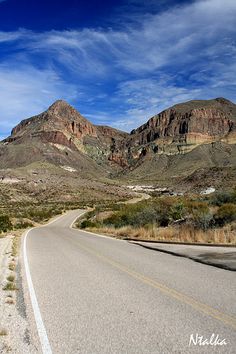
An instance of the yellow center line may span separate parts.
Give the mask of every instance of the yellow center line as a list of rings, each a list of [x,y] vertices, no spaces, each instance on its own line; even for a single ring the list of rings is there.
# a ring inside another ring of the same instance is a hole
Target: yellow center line
[[[203,313],[228,325],[236,329],[236,318],[230,316],[192,298],[169,287],[139,273],[130,269],[115,261],[105,256],[91,248],[90,248],[79,243],[80,247],[89,253],[94,255],[98,258],[127,274],[143,283],[147,284],[152,287],[157,289],[171,297],[176,299],[181,302],[189,305],[198,311]]]

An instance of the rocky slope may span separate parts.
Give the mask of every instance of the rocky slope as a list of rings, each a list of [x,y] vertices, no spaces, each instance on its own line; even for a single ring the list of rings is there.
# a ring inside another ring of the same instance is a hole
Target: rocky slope
[[[0,169],[13,168],[26,166],[36,162],[47,163],[67,169],[69,173],[74,172],[78,177],[93,180],[112,176],[120,179],[169,183],[169,185],[177,183],[192,183],[194,174],[199,175],[200,168],[209,176],[205,170],[213,168],[229,169],[232,183],[236,182],[234,175],[236,164],[236,105],[222,97],[213,100],[203,101],[192,101],[176,105],[154,116],[141,126],[129,134],[109,127],[94,125],[86,119],[77,111],[64,101],[57,101],[46,111],[34,117],[24,120],[13,129],[11,135],[0,144]]]
[[[207,144],[220,141],[231,144],[236,144],[236,105],[229,101],[223,98],[206,101],[192,101],[185,103],[176,105],[154,116],[146,123],[131,132],[130,136],[126,140],[124,146],[119,146],[109,158],[124,165],[129,165],[141,159],[149,153],[171,155],[183,154],[189,152],[198,146],[203,144]]]
[[[126,138],[128,134],[112,128],[103,126],[96,126],[91,123],[72,107],[64,101],[60,100],[54,103],[48,110],[34,117],[21,121],[12,131],[11,136],[4,140],[0,150],[0,168],[11,168],[17,166],[23,166],[36,161],[47,161],[52,163],[64,165],[69,165],[73,168],[78,168],[82,165],[84,170],[102,173],[102,166],[108,168],[107,159],[112,149],[117,143]]]

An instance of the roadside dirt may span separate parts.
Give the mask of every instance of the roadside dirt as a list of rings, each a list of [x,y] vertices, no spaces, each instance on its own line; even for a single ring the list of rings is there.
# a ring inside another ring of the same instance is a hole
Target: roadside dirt
[[[31,339],[30,331],[25,307],[24,294],[22,287],[21,274],[21,265],[19,261],[18,249],[21,238],[19,233],[15,234],[10,234],[0,239],[0,315],[0,353],[28,354],[33,354],[38,352]]]

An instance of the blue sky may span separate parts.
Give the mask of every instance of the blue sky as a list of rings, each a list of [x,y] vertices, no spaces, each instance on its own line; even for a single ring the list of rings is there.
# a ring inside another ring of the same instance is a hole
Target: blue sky
[[[103,1],[89,0],[56,0],[0,0],[0,138],[7,136],[13,126],[23,119],[39,113],[44,110],[57,99],[64,99],[74,106],[86,117],[96,124],[106,124],[127,131],[140,125],[153,115],[176,103],[192,99],[208,99],[222,96],[236,102],[236,0],[208,0],[186,1],[164,0],[107,0]]]

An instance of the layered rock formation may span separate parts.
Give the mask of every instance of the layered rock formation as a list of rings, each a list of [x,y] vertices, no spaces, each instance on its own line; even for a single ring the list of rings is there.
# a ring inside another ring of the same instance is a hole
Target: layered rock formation
[[[17,140],[26,137],[39,135],[50,141],[60,144],[60,143],[64,144],[64,141],[61,141],[61,135],[53,134],[44,134],[47,132],[53,133],[59,132],[63,133],[69,139],[74,140],[78,139],[82,143],[84,142],[84,138],[87,136],[98,139],[104,136],[110,138],[117,137],[119,140],[120,136],[124,137],[128,134],[109,127],[103,127],[95,126],[86,119],[76,110],[71,106],[62,100],[58,100],[46,111],[34,117],[22,121],[13,129],[10,137],[5,140],[6,141]]]
[[[29,142],[33,145],[41,142],[45,144],[50,144],[60,150],[64,147],[66,147],[74,151],[78,151],[87,155],[100,163],[106,161],[116,143],[126,138],[128,134],[110,127],[102,126],[96,126],[83,117],[80,113],[64,101],[60,100],[54,103],[48,110],[34,117],[21,121],[12,131],[11,136],[4,140],[5,144],[13,143],[16,144],[24,144],[25,142]]]
[[[192,101],[182,104],[176,105],[162,112],[148,120],[149,121],[138,128],[133,130],[122,146],[118,146],[117,150],[113,151],[110,159],[122,164],[127,165],[144,157],[149,153],[172,155],[186,153],[200,145],[220,141],[232,144],[236,144],[236,105],[226,99],[218,98],[214,100],[204,101]]]

